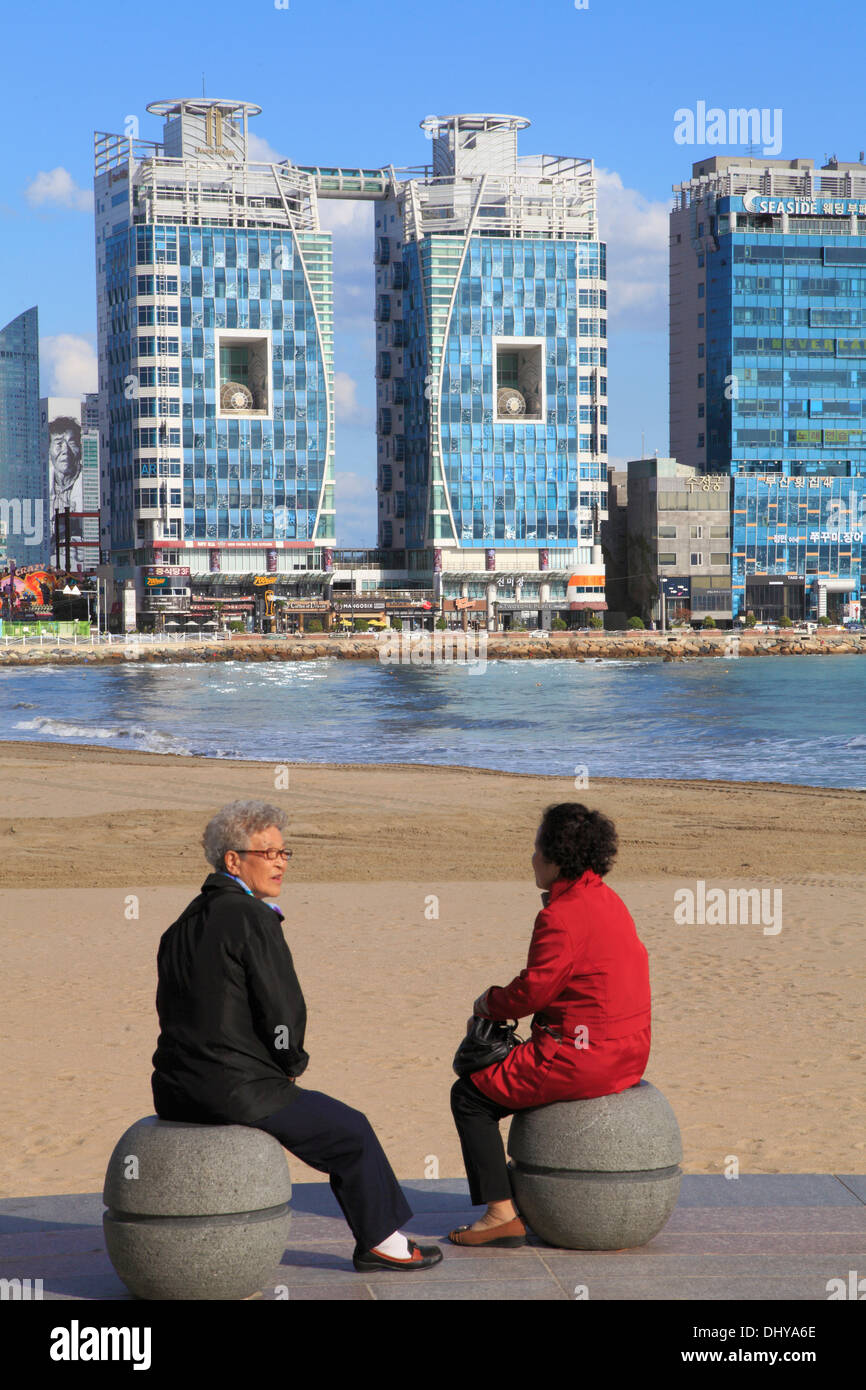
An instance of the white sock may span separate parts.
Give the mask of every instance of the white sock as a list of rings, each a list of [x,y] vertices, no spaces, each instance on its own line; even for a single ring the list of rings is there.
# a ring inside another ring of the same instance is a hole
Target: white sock
[[[398,1231],[396,1231],[380,1242],[374,1247],[375,1252],[395,1259],[410,1259],[410,1253],[407,1238]]]

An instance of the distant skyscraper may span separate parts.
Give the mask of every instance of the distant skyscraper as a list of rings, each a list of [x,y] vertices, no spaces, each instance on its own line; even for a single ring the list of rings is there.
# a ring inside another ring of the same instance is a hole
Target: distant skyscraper
[[[588,158],[519,157],[516,138],[530,122],[515,116],[457,115],[422,122],[431,143],[431,168],[392,175],[390,195],[376,206],[379,546],[417,554],[416,567],[433,566],[445,597],[485,601],[489,613],[551,613],[555,608],[604,608],[604,576],[598,532],[607,504],[607,389],[605,244],[598,239],[593,163]]]
[[[731,475],[733,613],[751,610],[765,617],[859,616],[866,509],[866,341],[862,308],[866,291],[866,165],[833,161],[817,170],[810,159],[790,160],[721,156],[694,163],[691,179],[677,186],[670,226],[670,448],[677,461],[706,474]]]
[[[47,521],[46,482],[40,449],[38,329],[38,310],[35,306],[16,317],[0,331],[0,511],[0,521],[5,526],[8,558],[20,565],[41,564],[46,559]]]
[[[319,230],[315,181],[292,166],[248,161],[247,120],[261,109],[249,103],[211,99],[154,102],[147,110],[166,119],[162,145],[115,135],[95,136],[95,174],[100,410],[104,476],[109,482],[104,543],[121,569],[166,563],[192,571],[280,571],[314,563],[308,552],[334,542],[332,257],[330,234]]]

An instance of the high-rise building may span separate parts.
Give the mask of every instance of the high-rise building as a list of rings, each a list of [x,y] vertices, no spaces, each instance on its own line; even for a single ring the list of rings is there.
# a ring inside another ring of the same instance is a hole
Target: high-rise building
[[[35,306],[16,317],[0,330],[0,518],[6,533],[7,557],[20,565],[42,564],[46,558],[47,524],[46,475],[40,450],[38,326],[38,312]]]
[[[670,452],[679,461],[703,474],[731,476],[733,615],[752,609],[760,617],[859,617],[862,578],[862,542],[866,521],[866,343],[862,328],[866,270],[866,164],[832,161],[818,169],[812,161],[720,156],[694,163],[691,179],[676,186],[670,226]]]
[[[484,114],[429,118],[421,124],[430,140],[431,165],[421,170],[395,172],[375,213],[379,546],[406,552],[409,568],[432,571],[445,608],[482,608],[488,620],[541,616],[542,622],[563,608],[604,609],[604,576],[598,531],[607,503],[606,245],[598,239],[594,170],[591,159],[518,155],[518,133],[530,124],[522,117]]]
[[[315,179],[293,166],[248,159],[248,122],[261,108],[245,102],[203,98],[154,102],[147,110],[165,120],[162,143],[145,142],[127,135],[95,135],[95,175],[100,421],[104,479],[108,483],[103,544],[122,579],[165,564],[177,573],[261,571],[277,573],[319,564],[320,547],[334,544],[333,298],[331,236],[319,228]]]

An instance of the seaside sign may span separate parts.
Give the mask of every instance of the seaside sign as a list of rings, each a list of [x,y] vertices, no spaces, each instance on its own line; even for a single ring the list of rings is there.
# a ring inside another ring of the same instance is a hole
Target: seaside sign
[[[785,214],[796,216],[837,216],[841,217],[866,216],[866,201],[857,199],[833,199],[820,197],[812,198],[799,196],[779,197],[768,196],[759,192],[751,192],[743,196],[743,207],[746,212],[773,215]]]

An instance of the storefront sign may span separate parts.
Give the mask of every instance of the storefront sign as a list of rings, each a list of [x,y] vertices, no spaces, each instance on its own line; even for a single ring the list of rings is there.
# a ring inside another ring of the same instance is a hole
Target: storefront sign
[[[745,211],[754,213],[772,215],[786,214],[798,217],[803,216],[833,216],[848,217],[853,215],[866,216],[866,201],[857,199],[808,198],[799,196],[787,197],[771,197],[755,191],[743,196],[743,206]]]
[[[288,611],[297,612],[323,613],[329,611],[331,605],[326,601],[302,598],[284,598],[278,595],[273,600]]]
[[[239,541],[228,541],[220,540],[219,545],[221,550],[232,549],[236,550],[261,551],[264,547],[263,542]],[[310,550],[314,548],[315,543],[311,541],[299,541],[277,540],[267,542],[268,548]],[[206,549],[212,547],[213,542],[205,540],[188,540],[183,543],[187,547],[198,549]]]
[[[384,613],[386,604],[383,600],[346,599],[335,601],[334,606],[336,612],[375,612]]]
[[[197,611],[207,616],[217,613],[221,614],[250,612],[254,607],[254,600],[250,598],[220,599],[215,599],[208,597],[196,597],[191,600],[190,608],[193,613]]]
[[[142,567],[142,571],[145,576],[165,576],[173,578],[188,578],[190,574],[189,567],[170,565],[154,565]]]
[[[686,491],[691,492],[696,490],[704,492],[719,492],[727,490],[730,480],[729,475],[705,475],[701,477],[681,479],[659,479],[659,483],[663,482],[670,487],[684,480]]]
[[[691,590],[691,583],[690,579],[670,578],[666,577],[662,579],[662,591],[665,597],[669,599],[675,598],[679,599],[684,598],[690,598]]]

